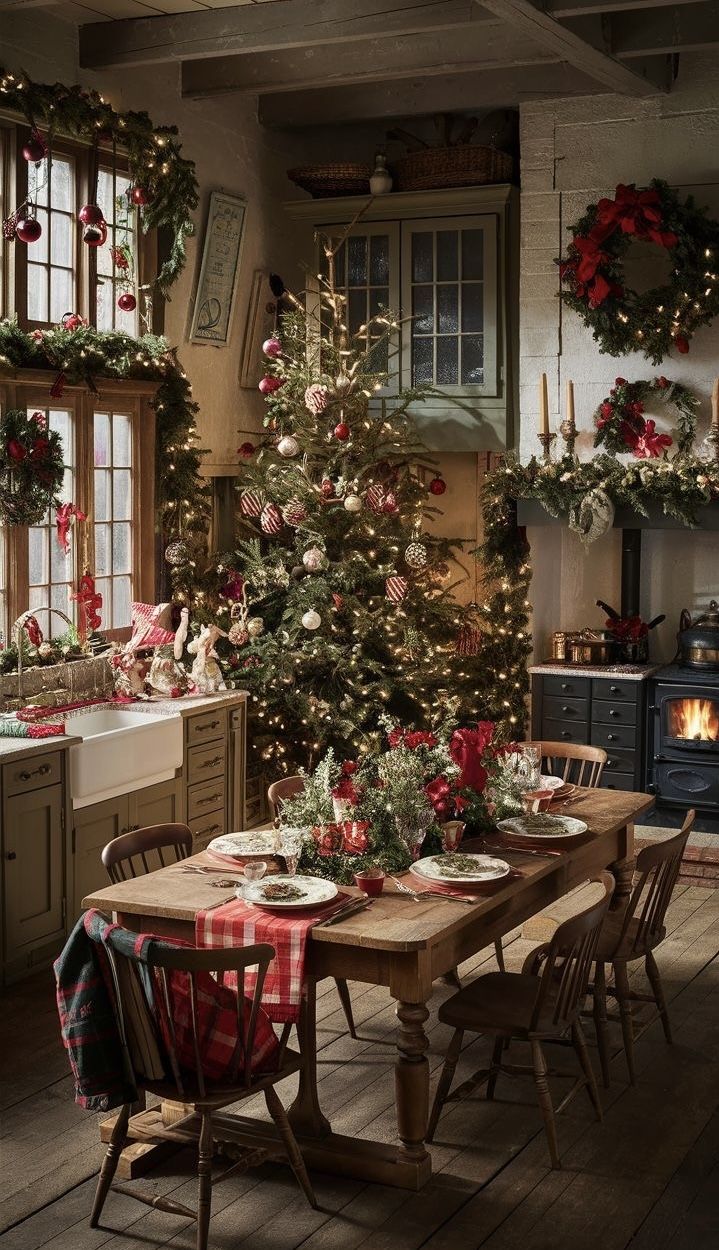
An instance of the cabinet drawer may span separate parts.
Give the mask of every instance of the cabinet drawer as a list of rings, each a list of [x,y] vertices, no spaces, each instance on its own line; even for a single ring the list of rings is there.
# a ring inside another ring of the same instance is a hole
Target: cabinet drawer
[[[592,694],[594,699],[613,701],[623,700],[622,701],[636,704],[641,690],[641,684],[635,681],[603,679],[593,679],[592,686]]]
[[[186,719],[186,742],[190,747],[194,744],[225,737],[227,728],[227,715],[225,711],[211,709],[200,715]]]
[[[52,784],[60,783],[62,779],[62,753],[58,751],[26,759],[13,764],[6,764],[3,769],[4,788],[6,795],[22,794]]]
[[[611,790],[632,791],[637,790],[633,773],[628,774],[624,773],[611,773],[607,774],[605,770],[600,783],[600,787]]]
[[[585,699],[566,697],[567,698],[545,697],[542,706],[544,719],[580,721],[586,724],[588,717],[589,702]]]
[[[628,773],[634,775],[636,755],[634,751],[624,750],[608,750],[608,757],[604,769],[605,772],[611,772]]]
[[[542,742],[567,742],[581,744],[587,744],[587,727],[585,722],[569,725],[563,720],[544,719],[542,723]]]
[[[635,703],[611,702],[595,698],[592,703],[592,720],[596,723],[611,725],[615,724],[636,725],[637,708]]]
[[[224,808],[225,798],[225,785],[223,776],[215,780],[192,786],[187,791],[187,819],[189,823],[197,817],[202,817],[205,813]]]
[[[203,746],[191,747],[187,753],[187,772],[186,781],[188,785],[198,782],[203,782],[213,778],[223,776],[225,771],[225,743],[222,739]]]
[[[189,820],[188,824],[193,836],[193,852],[204,849],[211,840],[225,833],[224,808],[213,812],[202,815],[193,820]]]
[[[607,750],[622,749],[633,749],[636,744],[636,726],[609,725],[596,724],[591,727],[591,744],[600,746]]]
[[[590,690],[590,679],[568,675],[566,676],[550,676],[543,678],[543,692],[545,696],[563,697],[568,696],[585,699],[589,698]]]

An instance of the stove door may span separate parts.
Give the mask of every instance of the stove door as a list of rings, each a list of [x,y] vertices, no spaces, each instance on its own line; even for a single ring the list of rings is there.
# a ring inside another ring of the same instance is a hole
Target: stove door
[[[681,694],[665,694],[661,701],[661,717],[662,749],[701,751],[719,753],[719,695],[711,688],[688,693],[685,689]]]
[[[715,808],[719,806],[719,764],[713,765],[697,762],[695,766],[690,760],[685,762],[662,760],[655,760],[653,766],[653,782],[652,791],[655,795],[657,802],[666,805],[675,805],[686,809],[692,806],[703,808],[708,807]]]

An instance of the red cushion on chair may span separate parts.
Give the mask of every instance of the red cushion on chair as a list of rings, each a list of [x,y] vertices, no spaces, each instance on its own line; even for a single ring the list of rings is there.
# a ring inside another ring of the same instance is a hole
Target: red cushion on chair
[[[208,972],[200,972],[196,974],[198,1018],[198,1037],[201,1061],[205,1078],[214,1081],[231,1080],[238,1037],[237,1010],[237,992],[226,985],[222,985]],[[174,1035],[174,1048],[179,1067],[186,1071],[196,1071],[196,1059],[193,1042],[190,978],[187,972],[174,970],[167,973],[167,979]],[[250,1070],[255,1073],[276,1071],[279,1059],[279,1043],[271,1023],[263,1009],[258,1012]],[[165,1045],[170,1048],[173,1035],[167,1017],[167,1010],[160,979],[156,974],[156,999],[158,1004],[160,1025]],[[245,998],[244,1025],[248,1026],[252,1000]],[[239,1070],[241,1075],[243,1066],[240,1060]]]

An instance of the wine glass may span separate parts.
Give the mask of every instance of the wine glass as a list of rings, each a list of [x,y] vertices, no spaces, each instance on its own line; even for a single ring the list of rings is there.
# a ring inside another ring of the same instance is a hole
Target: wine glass
[[[280,841],[279,854],[284,858],[287,875],[292,876],[296,874],[303,843],[303,830],[295,828],[285,828],[280,831]]]
[[[256,881],[262,879],[266,872],[267,868],[267,862],[259,860],[251,860],[246,863],[243,870],[245,878],[249,881]]]
[[[395,824],[399,838],[414,863],[420,856],[421,848],[429,828],[434,818],[434,811],[430,808],[426,811],[415,812],[405,815],[395,815]]]
[[[523,792],[537,790],[541,784],[541,752],[537,746],[529,744],[522,744],[516,752],[514,768],[518,783]]]

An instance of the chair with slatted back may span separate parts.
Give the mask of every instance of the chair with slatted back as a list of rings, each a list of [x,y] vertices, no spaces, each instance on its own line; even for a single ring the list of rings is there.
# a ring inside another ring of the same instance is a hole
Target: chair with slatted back
[[[277,823],[279,816],[282,802],[301,794],[305,785],[305,779],[301,774],[287,776],[272,783],[267,789],[267,800],[272,819]],[[353,1039],[357,1037],[349,988],[346,979],[336,978],[335,983],[346,1020],[350,1035]]]
[[[233,1158],[241,1156],[218,1177],[218,1181],[273,1157],[288,1161],[310,1205],[316,1209],[316,1200],[300,1149],[275,1086],[302,1068],[300,1055],[279,1046],[273,1035],[271,1053],[263,1040],[263,1064],[257,1065],[258,1022],[268,1037],[271,1031],[260,1006],[266,970],[276,952],[270,944],[259,944],[242,948],[203,949],[173,945],[161,939],[148,939],[143,952],[137,950],[138,936],[118,927],[99,936],[108,958],[114,990],[114,1004],[124,1059],[137,1087],[161,1099],[191,1105],[194,1114],[169,1127],[152,1126],[147,1135],[198,1148],[198,1211],[176,1201],[112,1182],[125,1143],[132,1103],[124,1103],[117,1117],[98,1180],[90,1224],[97,1227],[109,1189],[135,1198],[149,1206],[197,1220],[196,1250],[206,1250],[211,1209],[213,1141],[232,1144]],[[264,1134],[260,1143],[248,1134],[247,1121],[234,1114],[222,1114],[223,1109],[262,1092],[279,1137],[271,1141]],[[206,1009],[208,995],[224,994],[223,1007],[232,1025],[221,1027],[220,1036],[211,1030],[219,1011],[212,996]],[[158,1056],[150,1061],[150,1072],[158,1061],[162,1076],[148,1075],[148,1053]],[[236,981],[233,991],[226,982],[229,973]],[[246,974],[256,968],[254,987]],[[142,1136],[142,1129],[133,1125],[133,1136]]]
[[[162,868],[172,861],[171,855],[162,853],[173,852],[175,862],[188,857],[192,850],[192,833],[187,825],[179,823],[165,823],[132,830],[115,838],[103,848],[101,858],[113,884],[148,873],[152,867],[147,858],[153,851]]]
[[[609,1054],[606,1001],[608,992],[618,1000],[625,1054],[630,1082],[635,1082],[634,1035],[631,1004],[635,1001],[655,1003],[668,1045],[672,1043],[671,1027],[660,975],[653,953],[666,936],[665,916],[679,873],[683,855],[696,813],[690,809],[681,828],[673,837],[644,847],[637,856],[634,884],[626,910],[613,913],[607,917],[597,947],[593,991],[594,1017],[604,1084],[609,1087]],[[646,995],[629,989],[628,964],[644,958],[646,973],[652,992]],[[611,963],[614,975],[614,987],[607,988],[605,968],[606,963]]]
[[[601,874],[602,897],[559,926],[550,942],[542,946],[527,959],[521,973],[497,972],[486,974],[446,1001],[439,1009],[439,1020],[454,1027],[429,1120],[427,1141],[433,1140],[442,1108],[447,1101],[462,1097],[477,1085],[487,1083],[487,1098],[492,1100],[499,1072],[533,1074],[553,1168],[560,1168],[553,1106],[547,1078],[549,1074],[542,1043],[563,1041],[568,1033],[583,1072],[559,1106],[560,1111],[580,1088],[586,1087],[598,1119],[602,1116],[598,1092],[579,1016],[587,991],[593,959],[614,887],[614,878],[607,872]],[[493,1052],[489,1068],[481,1070],[450,1093],[465,1030],[494,1037]],[[530,1043],[532,1067],[503,1063],[503,1052],[512,1039]]]

